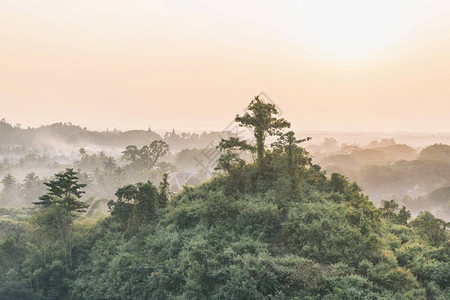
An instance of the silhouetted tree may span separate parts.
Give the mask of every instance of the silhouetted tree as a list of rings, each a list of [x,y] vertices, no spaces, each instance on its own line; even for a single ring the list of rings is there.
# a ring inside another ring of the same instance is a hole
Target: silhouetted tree
[[[33,172],[32,172],[28,174],[27,174],[24,179],[21,191],[23,199],[25,200],[27,204],[31,203],[36,200],[37,200],[40,195],[45,192],[45,186],[38,176]]]
[[[144,166],[148,168],[153,168],[161,157],[168,153],[170,149],[168,144],[162,140],[154,140],[150,145],[146,145],[139,149],[139,148],[133,145],[128,145],[123,152],[123,159],[129,161],[133,164],[138,164]]]
[[[47,193],[39,198],[39,202],[34,202],[34,204],[42,206],[36,222],[46,231],[50,229],[55,232],[59,240],[64,246],[66,250],[67,261],[67,265],[71,267],[72,261],[72,251],[74,243],[71,225],[80,212],[84,212],[88,205],[79,198],[85,193],[81,189],[87,185],[78,182],[79,179],[76,172],[72,169],[68,168],[63,172],[56,174],[54,179],[44,183],[47,187]]]
[[[4,204],[11,205],[16,204],[19,199],[19,185],[15,177],[11,174],[7,174],[1,181],[3,185],[2,193]]]
[[[86,187],[86,184],[82,184],[78,182],[79,178],[74,170],[68,167],[65,172],[61,172],[55,175],[55,179],[49,181],[44,183],[48,188],[47,194],[41,196],[38,201],[33,203],[37,205],[41,205],[47,207],[54,205],[58,205],[64,207],[66,211],[71,214],[75,212],[84,212],[87,206],[84,202],[79,200],[85,192],[80,189]]]
[[[257,96],[249,103],[247,110],[242,116],[237,115],[235,120],[240,126],[248,128],[252,130],[256,141],[256,146],[250,145],[246,142],[239,139],[240,138],[233,137],[227,140],[222,139],[218,147],[221,150],[231,149],[242,150],[249,150],[257,153],[257,161],[262,166],[265,152],[265,141],[267,136],[281,135],[283,129],[290,127],[290,123],[283,118],[276,118],[279,113],[274,104],[266,103]]]

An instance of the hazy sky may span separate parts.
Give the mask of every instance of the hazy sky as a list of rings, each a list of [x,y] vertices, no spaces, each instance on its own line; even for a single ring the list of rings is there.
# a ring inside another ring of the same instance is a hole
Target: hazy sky
[[[279,105],[296,130],[450,131],[450,1],[390,0],[364,1],[358,0],[320,1],[224,1],[38,0],[0,0],[0,117],[23,126],[34,126],[60,121],[69,121],[93,129],[170,128],[174,127],[192,130],[222,129],[262,89]]]

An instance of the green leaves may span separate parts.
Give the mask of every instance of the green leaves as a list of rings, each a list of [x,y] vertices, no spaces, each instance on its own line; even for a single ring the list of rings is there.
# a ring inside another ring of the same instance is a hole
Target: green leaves
[[[111,212],[111,215],[119,220],[125,226],[128,231],[133,231],[139,229],[139,227],[148,223],[152,218],[157,210],[158,209],[166,207],[170,199],[171,194],[170,192],[167,173],[165,174],[160,184],[159,188],[157,188],[149,181],[145,183],[139,183],[125,186],[117,190],[116,194],[117,200],[115,201],[112,200],[108,202],[108,206]]]
[[[418,217],[414,220],[410,222],[411,226],[417,229],[417,230],[422,237],[427,240],[433,245],[438,247],[443,244],[448,240],[448,236],[447,229],[450,225],[446,222],[433,216],[430,212],[425,211],[420,213]]]
[[[151,169],[155,166],[160,158],[169,152],[169,145],[165,141],[161,140],[155,140],[149,145],[144,145],[140,150],[137,146],[131,145],[127,146],[123,153],[123,159],[129,161],[133,164],[140,165]]]
[[[222,139],[222,140],[219,144],[218,148],[222,150],[248,150],[253,153],[256,152],[258,162],[262,164],[265,152],[265,140],[267,136],[280,135],[282,134],[282,130],[290,127],[290,123],[282,118],[277,118],[278,111],[274,104],[263,102],[257,95],[250,103],[247,108],[247,111],[241,116],[237,115],[235,120],[241,127],[245,127],[252,130],[256,141],[256,145],[249,145],[247,142],[243,141],[236,137],[232,137],[227,140]]]
[[[290,123],[277,117],[276,107],[256,97],[250,104],[246,113],[235,118],[238,123],[253,130],[256,141],[255,146],[236,137],[220,141],[218,148],[224,151],[218,162],[217,170],[224,171],[198,187],[186,187],[172,198],[166,173],[158,187],[149,182],[126,185],[116,191],[117,199],[107,202],[112,215],[98,222],[87,218],[74,219],[86,206],[80,199],[85,185],[79,183],[78,174],[69,168],[47,183],[48,191],[37,204],[41,206],[30,228],[14,222],[7,216],[0,218],[1,231],[8,240],[0,241],[0,298],[13,298],[66,299],[309,299],[447,299],[450,275],[447,224],[429,213],[423,213],[408,224],[409,212],[393,201],[383,202],[382,209],[377,209],[356,183],[352,183],[343,175],[335,173],[328,177],[299,144],[310,139],[297,139],[292,131],[284,132]],[[151,168],[169,149],[163,141],[155,141],[145,147],[128,146],[123,153],[131,168]],[[239,150],[258,154],[258,163],[246,163],[239,155]],[[269,150],[264,147],[265,137],[277,134],[278,139]],[[115,162],[110,158],[108,170],[116,169]],[[29,181],[34,182],[35,178],[30,174]]]
[[[223,151],[224,150],[237,150],[255,152],[256,148],[255,147],[250,145],[245,141],[242,140],[237,137],[231,137],[228,139],[221,139],[221,140],[218,145],[217,148]]]
[[[78,199],[85,193],[82,189],[87,186],[78,182],[77,173],[73,169],[69,168],[65,172],[61,172],[55,175],[55,179],[49,181],[44,183],[48,188],[46,194],[40,197],[38,202],[33,202],[34,204],[46,207],[54,205],[62,205],[69,213],[80,212],[84,212],[88,205]]]

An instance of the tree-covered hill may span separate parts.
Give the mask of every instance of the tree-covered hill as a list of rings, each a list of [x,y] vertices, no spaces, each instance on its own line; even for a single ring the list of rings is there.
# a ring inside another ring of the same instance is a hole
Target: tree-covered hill
[[[86,207],[81,198],[83,188],[73,170],[67,170],[48,183],[48,193],[42,196],[32,217],[25,218],[16,211],[9,211],[0,219],[3,232],[0,249],[0,298],[9,299],[450,299],[450,245],[446,223],[426,211],[410,222],[410,213],[393,201],[385,201],[380,209],[376,208],[359,186],[337,173],[327,176],[300,145],[307,139],[297,139],[289,129],[290,123],[278,117],[276,107],[255,98],[244,115],[236,117],[236,122],[254,131],[255,143],[234,137],[220,142],[218,148],[223,152],[217,164],[217,173],[211,180],[197,187],[186,187],[174,196],[169,191],[166,175],[158,187],[149,182],[128,185],[117,190],[116,198],[107,203],[112,215],[102,219],[91,219],[83,213]],[[254,163],[248,163],[239,156],[246,151],[254,157]],[[278,139],[269,148],[265,145],[269,135]]]
[[[362,149],[356,146],[342,146],[338,149],[335,143],[331,145],[335,147],[334,153],[320,160],[320,164],[325,170],[344,174],[351,180],[356,180],[364,190],[377,205],[384,199],[393,199],[406,205],[415,216],[422,210],[429,210],[441,218],[450,221],[449,204],[450,198],[441,191],[450,185],[450,146],[445,144],[434,144],[426,147],[418,153],[408,145],[394,145],[383,147],[373,147],[369,149]],[[324,144],[332,144],[328,141]],[[379,145],[374,142],[370,144]]]
[[[170,145],[172,150],[177,151],[188,148],[203,148],[218,140],[224,132],[213,131],[209,132],[204,132],[200,134],[182,132],[177,134],[174,129],[172,132],[166,132],[163,137],[149,128],[148,130],[134,130],[122,131],[117,129],[102,131],[95,131],[70,123],[56,123],[35,128],[21,128],[21,124],[12,125],[2,118],[0,121],[0,143],[1,147],[22,147],[36,149],[59,150],[68,148],[75,150],[88,147],[101,148],[117,148],[122,149],[129,145],[134,145],[142,147],[150,141],[163,139]]]
[[[4,146],[41,147],[52,147],[56,149],[64,146],[78,148],[90,145],[109,147],[124,147],[131,144],[143,145],[150,140],[162,139],[160,135],[150,130],[146,131],[142,130],[132,130],[123,132],[118,130],[108,131],[92,131],[82,127],[69,123],[56,123],[36,128],[28,128],[22,129],[19,125],[13,126],[4,120],[0,120],[0,143]]]

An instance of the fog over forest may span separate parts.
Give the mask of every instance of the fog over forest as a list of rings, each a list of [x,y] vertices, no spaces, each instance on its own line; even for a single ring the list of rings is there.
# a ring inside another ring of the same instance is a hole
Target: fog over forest
[[[345,0],[247,1],[118,0],[0,0],[0,300],[450,300],[450,0]]]
[[[245,130],[236,131],[236,123],[228,124],[224,131],[205,131],[201,133],[184,132],[178,128],[159,134],[151,130],[133,130],[125,131],[117,130],[93,131],[71,123],[58,123],[25,129],[2,120],[0,124],[0,175],[3,179],[1,206],[32,206],[32,201],[37,199],[45,190],[44,181],[49,179],[54,174],[66,168],[75,168],[82,176],[82,181],[87,184],[88,196],[94,201],[113,198],[117,188],[136,182],[150,180],[156,184],[164,173],[168,173],[172,191],[179,191],[183,185],[198,185],[211,177],[219,157],[216,147],[221,138],[240,135],[246,138],[250,138],[249,132]],[[384,200],[394,200],[407,207],[415,215],[423,210],[431,211],[443,219],[450,220],[450,134],[351,132],[297,132],[298,136],[312,137],[302,145],[311,153],[314,162],[322,166],[329,175],[334,172],[338,172],[359,183],[365,192],[378,205]],[[166,142],[168,147],[151,168],[145,167],[143,162],[129,160],[123,155],[129,145],[140,148],[160,140]],[[28,181],[32,178],[37,182],[32,184]],[[247,161],[252,161],[252,157],[246,156]],[[104,204],[102,212],[107,212]]]
[[[172,130],[161,135],[151,130],[111,131],[95,132],[70,123],[60,123],[25,129],[2,120],[0,124],[0,172],[2,188],[0,198],[0,299],[266,299],[297,299],[298,293],[309,299],[359,299],[363,295],[373,299],[446,299],[449,294],[448,227],[450,207],[450,145],[446,144],[450,135],[367,133],[299,132],[289,131],[291,124],[281,116],[275,105],[256,96],[243,115],[237,115],[224,131],[194,133]]]

